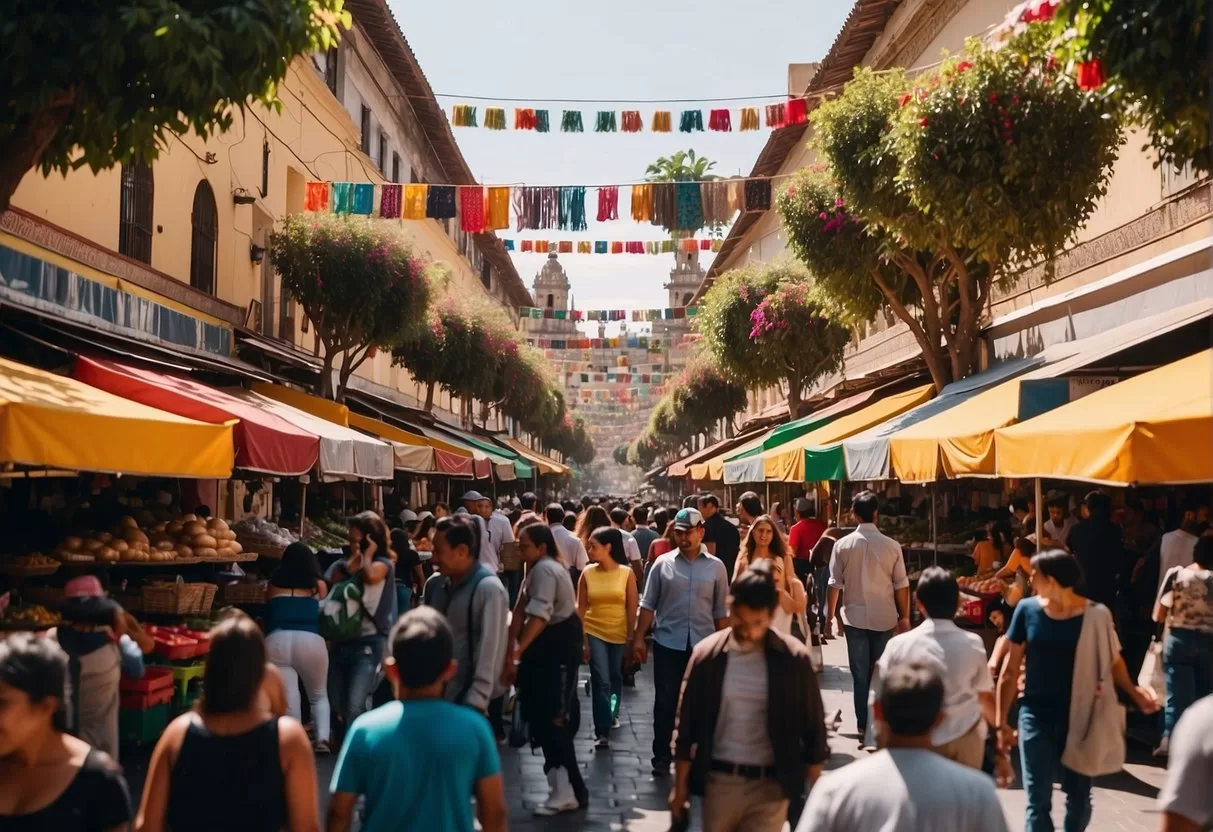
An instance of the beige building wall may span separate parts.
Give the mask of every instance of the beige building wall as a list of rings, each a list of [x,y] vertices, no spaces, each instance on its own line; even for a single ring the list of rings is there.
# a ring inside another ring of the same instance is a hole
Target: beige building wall
[[[177,281],[189,285],[192,203],[198,183],[208,181],[214,194],[219,226],[215,296],[244,310],[256,299],[270,313],[263,334],[284,337],[310,353],[314,337],[303,333],[298,313],[288,331],[279,331],[282,299],[280,282],[266,259],[265,266],[253,264],[249,247],[264,244],[275,220],[304,209],[305,182],[315,179],[385,182],[376,162],[360,152],[360,128],[350,116],[350,106],[357,112],[365,100],[377,113],[391,113],[394,108],[382,83],[388,72],[376,54],[365,46],[349,51],[346,105],[339,104],[309,58],[296,59],[280,89],[281,113],[257,107],[235,115],[232,130],[204,141],[196,136],[170,136],[152,166],[154,182],[152,268]],[[94,174],[86,169],[44,177],[34,170],[24,176],[11,205],[112,251],[118,251],[120,188],[120,168]],[[428,220],[402,222],[422,255],[450,266],[451,278],[447,291],[464,296],[483,293],[500,301],[500,291],[491,293],[442,223]],[[381,353],[358,369],[358,376],[424,401],[424,393],[403,369],[391,366],[390,354]],[[420,163],[399,141],[391,146],[404,157],[405,171],[419,170]],[[261,194],[263,141],[269,145],[267,191]],[[232,194],[240,188],[257,199],[253,205],[236,205]],[[435,405],[454,413],[459,403],[439,394]],[[356,27],[348,38],[356,47],[362,33]]]

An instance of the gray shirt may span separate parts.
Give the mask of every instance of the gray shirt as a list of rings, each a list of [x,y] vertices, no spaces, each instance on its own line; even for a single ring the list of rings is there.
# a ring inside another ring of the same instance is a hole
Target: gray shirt
[[[726,617],[729,579],[723,561],[703,551],[693,560],[689,560],[676,550],[659,557],[650,569],[640,606],[654,613],[655,627],[654,640],[667,649],[686,651],[716,630],[715,621]]]
[[[1213,828],[1213,790],[1209,789],[1213,781],[1213,694],[1199,700],[1185,711],[1172,733],[1171,739],[1167,781],[1158,797],[1160,811],[1181,816],[1196,824],[1201,829]]]
[[[542,618],[550,624],[555,624],[566,620],[576,613],[576,596],[568,569],[554,558],[545,557],[529,567],[525,586],[523,590],[527,600],[525,611],[527,615]]]
[[[1008,827],[990,777],[945,758],[932,750],[897,748],[884,750],[824,775],[813,787],[796,832],[850,832],[855,829],[876,832],[975,832],[1008,832]]]
[[[490,572],[482,578],[471,593],[466,590],[473,580],[474,572],[459,584],[452,586],[450,580],[440,574],[433,575],[426,584],[424,597],[426,603],[444,613],[452,630],[454,641],[454,656],[457,661],[456,673],[446,686],[445,697],[485,712],[498,686],[504,660],[505,645],[508,634],[508,595],[500,579]],[[469,603],[472,607],[472,632],[468,633]],[[476,569],[488,572],[488,568],[481,564]],[[466,687],[467,693],[460,700],[460,694]]]
[[[775,761],[768,725],[768,676],[765,652],[760,645],[752,645],[744,650],[731,634],[721,696],[721,708],[715,725],[713,757],[733,764],[771,766]]]

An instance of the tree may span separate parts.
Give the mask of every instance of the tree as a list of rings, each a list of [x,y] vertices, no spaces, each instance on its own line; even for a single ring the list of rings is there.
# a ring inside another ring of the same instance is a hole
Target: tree
[[[980,324],[994,285],[1009,286],[1019,268],[1043,261],[1047,278],[1052,276],[1053,260],[1085,222],[1103,194],[1120,139],[1118,125],[1106,100],[1085,92],[1046,54],[1047,33],[1035,25],[996,50],[970,40],[962,54],[945,60],[936,73],[913,82],[899,72],[879,74],[861,68],[840,96],[815,110],[816,144],[829,165],[828,170],[805,170],[778,198],[791,250],[808,266],[818,287],[853,320],[866,320],[885,305],[915,336],[937,389],[975,370]]]
[[[615,463],[621,466],[625,466],[628,465],[628,445],[622,445],[614,448],[612,452],[612,458]]]
[[[423,325],[433,289],[426,261],[414,252],[412,241],[397,223],[351,216],[312,213],[289,215],[270,237],[270,256],[282,280],[283,292],[298,302],[313,325],[322,353],[323,365],[317,391],[321,396],[343,399],[350,376],[377,349],[393,349]]]
[[[204,138],[230,128],[234,111],[252,103],[281,108],[276,89],[295,56],[334,48],[341,28],[349,28],[351,19],[341,0],[263,0],[251,3],[186,3],[151,0],[40,0],[9,0],[0,25],[0,97],[5,103],[5,117],[0,120],[0,212],[7,209],[13,192],[28,169],[66,172],[85,166],[96,172],[133,159],[153,160],[169,133],[193,132]]]
[[[1032,0],[1015,8],[1009,18],[1009,29],[1016,32],[1032,22],[1047,21],[1051,26],[1057,56],[1070,67],[1081,85],[1096,91],[1127,111],[1130,118],[1146,127],[1161,163],[1181,168],[1190,163],[1199,173],[1208,174],[1213,168],[1213,152],[1210,148],[1210,79],[1209,10],[1208,0],[1067,0]]]
[[[679,151],[668,157],[662,156],[649,165],[646,171],[645,180],[651,182],[678,182],[711,180],[718,178],[709,173],[716,163],[705,157],[697,156],[693,148],[686,151]]]
[[[747,387],[762,387],[778,384],[786,385],[789,410],[792,418],[799,418],[804,412],[803,395],[817,379],[839,367],[851,331],[828,316],[826,306],[813,294],[810,277],[803,267],[789,260],[767,264],[750,265],[726,272],[704,296],[695,325],[705,346],[726,376]]]

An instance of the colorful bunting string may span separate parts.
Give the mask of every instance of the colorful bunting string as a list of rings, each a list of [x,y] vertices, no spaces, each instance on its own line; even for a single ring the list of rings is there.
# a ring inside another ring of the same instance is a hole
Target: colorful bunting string
[[[716,132],[748,132],[760,129],[759,108],[755,106],[738,107],[735,122],[731,109],[720,107],[709,108],[707,123],[709,130]],[[808,99],[804,97],[790,97],[783,101],[765,105],[765,127],[775,130],[807,123]],[[482,125],[478,121],[477,106],[468,104],[456,104],[451,107],[450,119],[452,126],[504,130],[507,126],[504,106],[486,106]],[[638,133],[644,131],[644,120],[640,110],[599,110],[594,112],[594,133]],[[513,130],[550,133],[548,110],[517,106],[514,110]],[[703,109],[684,109],[679,112],[678,130],[685,133],[703,132],[705,123]],[[582,112],[578,110],[563,110],[560,130],[565,133],[585,133]],[[670,133],[673,127],[672,111],[660,109],[653,111],[649,129],[655,133]]]
[[[506,251],[525,253],[571,253],[575,250],[579,254],[639,254],[658,255],[678,252],[703,251],[719,252],[724,242],[719,239],[698,239],[690,238],[654,241],[587,241],[583,240],[567,241],[505,238],[503,242]]]
[[[518,308],[520,317],[534,319],[570,320],[576,322],[617,322],[621,321],[646,322],[683,319],[697,316],[699,307],[691,306],[665,308],[622,310],[562,309],[522,306]]]
[[[773,205],[773,181],[794,174],[780,174],[773,177],[740,177],[699,182],[634,183],[629,185],[501,186],[333,182],[315,181],[306,183],[305,209],[312,212],[332,212],[414,220],[459,218],[462,230],[472,233],[509,229],[512,211],[515,231],[540,230],[584,231],[588,228],[587,189],[597,190],[595,217],[600,222],[619,220],[620,188],[629,187],[630,219],[675,231],[691,232],[727,224],[736,213],[768,212]],[[577,253],[612,254],[659,254],[674,251],[674,241],[594,241],[591,248],[575,240]],[[554,244],[558,251],[574,252],[574,241],[564,247],[544,240],[505,241],[509,250],[548,252]],[[681,240],[682,249],[719,250],[717,242]],[[526,121],[530,116],[525,110],[518,117]],[[465,118],[473,118],[475,113],[463,113]]]

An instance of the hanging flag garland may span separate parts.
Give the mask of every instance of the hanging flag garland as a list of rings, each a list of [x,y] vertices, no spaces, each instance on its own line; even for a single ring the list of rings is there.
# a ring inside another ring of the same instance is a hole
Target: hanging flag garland
[[[708,129],[715,132],[748,132],[760,129],[759,106],[736,107],[736,123],[730,108],[710,107],[707,121]],[[789,96],[786,100],[765,105],[765,127],[776,130],[806,123],[809,98]],[[477,106],[462,103],[451,106],[450,121],[453,126],[505,130],[507,126],[504,106],[485,107],[483,123],[478,122]],[[595,133],[638,133],[644,131],[644,119],[640,110],[598,110],[593,113]],[[550,133],[548,110],[517,106],[514,110],[513,130]],[[679,112],[678,130],[685,133],[703,132],[705,123],[703,109],[684,109]],[[566,133],[581,133],[586,131],[581,110],[562,110],[560,131]],[[653,111],[649,129],[655,133],[670,133],[673,128],[673,115],[670,110],[658,109]]]
[[[688,306],[665,308],[622,310],[562,309],[522,306],[518,308],[520,317],[534,319],[570,320],[576,322],[616,322],[620,321],[645,322],[682,319],[698,316],[698,307]]]
[[[505,238],[503,242],[506,251],[525,253],[550,253],[554,251],[560,253],[595,254],[640,254],[657,255],[678,252],[705,251],[720,252],[724,240],[716,239],[698,239],[690,238],[654,241],[589,241],[585,240],[567,241]]]
[[[588,229],[587,192],[591,187],[597,192],[595,216],[598,222],[619,220],[620,188],[629,188],[630,217],[634,222],[647,223],[672,231],[691,232],[725,225],[738,213],[769,212],[773,202],[773,180],[795,174],[781,174],[774,177],[731,178],[698,182],[661,182],[624,185],[509,186],[443,185],[315,181],[306,183],[304,204],[307,211],[354,214],[393,219],[459,219],[461,229],[471,234],[510,229],[512,210],[515,231],[538,230],[584,231]],[[671,252],[673,241],[570,241],[568,245],[525,239],[516,242],[518,251],[548,252],[554,244],[558,251],[601,254],[657,254]],[[684,239],[676,243],[684,249],[719,250],[717,243]],[[507,249],[514,250],[515,241],[506,241]]]

